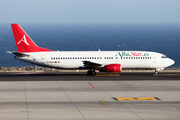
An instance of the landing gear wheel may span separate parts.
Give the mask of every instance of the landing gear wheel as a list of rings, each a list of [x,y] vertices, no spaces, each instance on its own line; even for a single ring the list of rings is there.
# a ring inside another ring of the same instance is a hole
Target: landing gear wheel
[[[94,75],[97,73],[95,71],[91,71],[91,74]]]
[[[90,70],[86,72],[88,73],[86,74],[91,75],[91,71]]]
[[[87,73],[89,75],[95,75],[96,74],[95,70],[88,70]]]

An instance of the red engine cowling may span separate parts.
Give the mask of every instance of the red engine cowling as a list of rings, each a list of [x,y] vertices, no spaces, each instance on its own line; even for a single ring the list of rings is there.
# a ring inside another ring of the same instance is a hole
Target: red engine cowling
[[[107,65],[99,70],[101,71],[99,72],[120,72],[121,70],[121,65],[119,64],[109,64],[111,65]]]

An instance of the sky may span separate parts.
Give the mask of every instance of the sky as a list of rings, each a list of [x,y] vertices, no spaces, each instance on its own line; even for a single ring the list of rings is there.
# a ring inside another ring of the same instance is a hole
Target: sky
[[[180,0],[0,0],[0,23],[180,23]]]

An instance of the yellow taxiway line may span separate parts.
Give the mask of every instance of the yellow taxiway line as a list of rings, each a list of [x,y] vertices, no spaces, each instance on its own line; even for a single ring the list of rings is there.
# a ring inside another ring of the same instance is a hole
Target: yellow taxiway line
[[[120,76],[120,74],[96,74],[96,76]]]
[[[120,100],[161,100],[159,98],[153,97],[126,97],[120,98],[117,97],[113,99]]]
[[[110,106],[106,104],[103,100],[99,99],[99,101],[105,105],[107,107],[108,107]]]
[[[180,75],[180,74],[153,74],[156,76],[164,76],[168,75],[169,76],[170,75],[175,76],[176,75]]]

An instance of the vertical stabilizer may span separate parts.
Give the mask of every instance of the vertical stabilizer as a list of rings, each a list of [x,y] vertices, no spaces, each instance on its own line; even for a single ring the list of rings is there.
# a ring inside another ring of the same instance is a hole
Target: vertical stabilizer
[[[12,29],[14,36],[18,52],[45,52],[49,51],[49,52],[53,50],[46,49],[38,46],[33,42],[33,41],[27,34],[20,26],[21,25],[15,24],[11,24]]]

